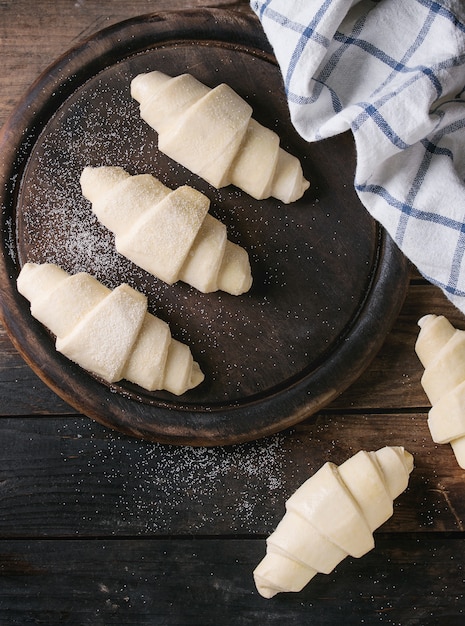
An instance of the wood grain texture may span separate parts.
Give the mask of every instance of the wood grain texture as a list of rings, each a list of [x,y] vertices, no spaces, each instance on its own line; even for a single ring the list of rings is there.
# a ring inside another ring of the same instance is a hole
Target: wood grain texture
[[[462,564],[465,557],[465,544],[462,537],[446,539],[408,535],[401,537],[383,534],[377,537],[377,549],[360,559],[345,559],[331,575],[320,575],[300,594],[282,594],[270,601],[257,596],[251,573],[263,554],[263,542],[256,540],[173,540],[39,541],[0,542],[2,585],[0,589],[0,610],[4,607],[4,623],[10,626],[38,623],[50,626],[69,624],[100,626],[150,626],[161,624],[165,626],[216,626],[221,623],[242,626],[256,624],[277,625],[281,624],[331,626],[343,622],[348,625],[373,624],[412,626],[463,625],[463,592],[447,584],[453,578],[459,580],[463,578]]]
[[[8,0],[0,3],[0,47],[2,54],[2,71],[0,77],[0,90],[2,94],[0,105],[0,126],[4,123],[6,116],[33,81],[59,56],[94,33],[126,19],[158,11],[193,9],[200,7],[210,7],[249,12],[247,1],[216,0],[211,2],[200,0],[113,0],[110,4],[79,0],[73,3],[66,0],[42,1],[34,6],[27,0]]]
[[[463,477],[458,471],[450,445],[436,446],[429,436],[425,413],[321,414],[293,429],[262,440],[230,447],[204,448],[178,447],[139,441],[116,434],[84,418],[30,418],[1,420],[3,448],[0,452],[0,492],[5,506],[0,517],[0,537],[50,536],[103,536],[110,530],[114,536],[148,535],[232,535],[254,536],[270,533],[284,514],[284,501],[328,460],[340,464],[360,449],[375,450],[385,445],[403,445],[414,455],[415,465],[408,490],[396,500],[395,514],[382,528],[396,533],[441,531],[456,532],[464,530],[465,508],[463,497]]]
[[[465,329],[465,320],[437,289],[428,284],[413,270],[407,299],[382,348],[363,375],[324,410],[290,430],[256,442],[223,448],[178,448],[138,441],[111,431],[77,413],[50,391],[27,366],[0,328],[0,626],[22,626],[26,624],[69,625],[200,626],[266,624],[316,624],[320,626],[374,624],[413,626],[462,626],[464,610],[464,505],[465,473],[457,466],[449,445],[435,446],[425,425],[428,403],[420,384],[421,368],[413,350],[419,317],[428,312],[445,314],[458,326]],[[328,458],[339,463],[362,447],[372,449],[388,443],[403,443],[416,457],[409,488],[397,501],[393,517],[375,534],[376,548],[362,559],[346,559],[330,576],[318,576],[302,593],[282,595],[268,602],[257,595],[250,574],[265,551],[265,537],[282,515],[285,497]],[[218,6],[248,11],[248,2],[122,1],[10,1],[0,2],[0,126],[28,87],[49,64],[75,44],[101,28],[125,19],[157,10]]]

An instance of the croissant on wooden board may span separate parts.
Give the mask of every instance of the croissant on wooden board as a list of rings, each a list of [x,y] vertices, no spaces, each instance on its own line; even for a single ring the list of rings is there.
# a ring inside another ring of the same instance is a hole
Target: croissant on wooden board
[[[217,188],[233,184],[258,200],[272,196],[287,204],[299,199],[309,187],[309,183],[304,177],[299,160],[281,148],[279,136],[253,119],[251,106],[225,83],[211,89],[187,73],[172,78],[158,70],[135,76],[131,83],[131,96],[140,103],[140,117],[158,133],[158,148],[164,153]]]
[[[245,249],[227,239],[226,226],[208,213],[210,202],[206,196],[188,185],[172,190],[150,174],[131,175],[122,168],[114,166],[97,167],[85,167],[80,178],[82,193],[91,203],[93,211],[101,223],[115,234],[115,244],[117,251],[139,266],[170,285],[179,280],[184,281],[204,293],[221,290],[234,295],[239,295],[249,290],[253,281],[248,254]]]
[[[434,442],[440,444],[450,443],[460,467],[465,468],[465,331],[457,329],[452,325],[446,317],[429,314],[422,317],[418,322],[420,329],[415,346],[415,350],[420,361],[425,369],[421,379],[421,383],[432,406],[428,415],[428,424],[431,435]]]
[[[25,263],[17,279],[18,291],[31,302],[31,314],[56,336],[56,349],[78,365],[111,383],[124,379],[131,381],[150,391],[163,389],[179,396],[201,383],[204,377],[188,346],[172,338],[167,324],[147,311],[147,297],[124,283],[112,291],[86,272],[71,275],[55,264]]]
[[[374,547],[373,531],[385,522],[393,513],[393,500],[406,489],[413,466],[413,456],[401,447],[383,447],[375,452],[360,451],[338,467],[330,462],[325,463],[318,471],[299,487],[286,503],[286,513],[275,530],[268,538],[266,555],[253,572],[257,589],[263,597],[270,598],[279,592],[298,592],[319,572],[329,574],[346,556],[361,557]]]

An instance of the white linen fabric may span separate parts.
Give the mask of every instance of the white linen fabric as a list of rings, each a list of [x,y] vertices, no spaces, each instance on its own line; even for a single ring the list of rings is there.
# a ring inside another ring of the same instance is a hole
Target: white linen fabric
[[[260,20],[281,69],[292,121],[299,134],[311,143],[351,129],[355,140],[357,161],[354,177],[354,186],[363,205],[385,228],[400,248],[427,280],[440,287],[457,308],[465,312],[465,2],[461,0],[351,0],[253,0],[250,5]]]

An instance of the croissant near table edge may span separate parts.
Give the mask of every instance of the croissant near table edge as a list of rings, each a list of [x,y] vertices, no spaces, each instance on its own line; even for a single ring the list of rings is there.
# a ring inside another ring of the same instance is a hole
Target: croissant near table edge
[[[421,380],[422,386],[432,405],[428,415],[428,425],[433,441],[439,444],[450,443],[460,468],[465,469],[465,331],[455,328],[446,317],[441,315],[427,314],[418,321],[420,329],[415,346],[415,350],[424,370]]]
[[[401,446],[387,446],[374,452],[359,451],[339,466],[327,461],[317,472],[301,485],[287,501],[285,515],[267,541],[267,554],[254,570],[255,585],[262,596],[270,598],[279,592],[298,592],[319,572],[328,574],[348,555],[359,558],[374,548],[373,532],[393,515],[393,500],[407,488],[409,476],[413,469],[413,456]]]

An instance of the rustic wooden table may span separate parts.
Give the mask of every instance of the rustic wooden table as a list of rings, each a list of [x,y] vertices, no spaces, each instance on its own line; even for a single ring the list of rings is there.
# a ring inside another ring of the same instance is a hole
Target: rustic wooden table
[[[38,379],[13,347],[4,329],[0,326],[0,626],[35,624],[149,625],[280,624],[385,624],[408,625],[463,624],[465,604],[465,545],[463,539],[465,515],[465,472],[458,467],[450,447],[433,444],[425,421],[429,405],[420,385],[421,367],[414,352],[418,318],[428,312],[444,314],[459,327],[465,327],[465,320],[440,292],[413,272],[406,301],[379,354],[362,377],[325,409],[292,429],[258,441],[224,448],[176,447],[143,441],[117,434],[73,410]],[[266,601],[255,590],[252,571],[264,553],[264,540],[282,516],[285,499],[327,460],[340,463],[358,450],[403,444],[416,458],[408,490],[397,499],[393,517],[375,533],[376,548],[361,559],[346,558],[331,575],[320,575],[300,594],[283,594]],[[160,0],[17,2],[1,2],[0,37],[0,126],[29,85],[58,56],[89,35],[120,20],[154,11],[211,6],[248,12],[248,2]]]

